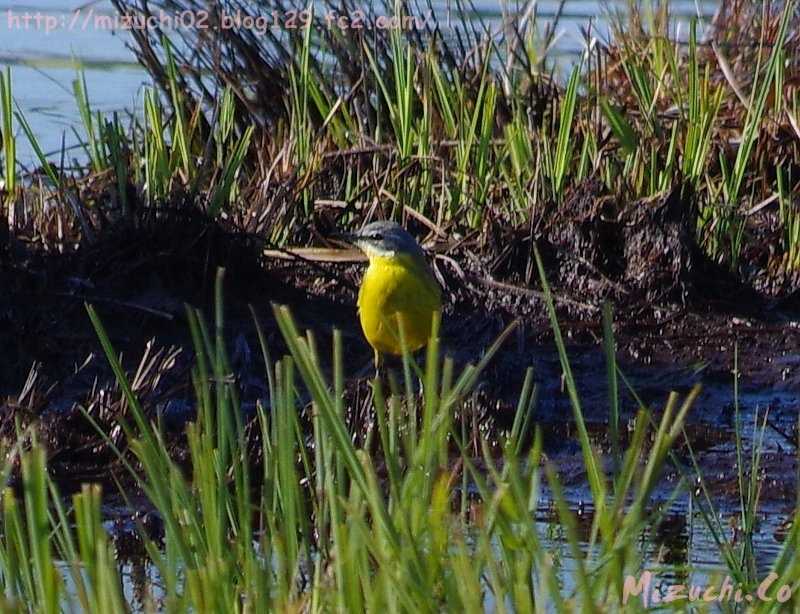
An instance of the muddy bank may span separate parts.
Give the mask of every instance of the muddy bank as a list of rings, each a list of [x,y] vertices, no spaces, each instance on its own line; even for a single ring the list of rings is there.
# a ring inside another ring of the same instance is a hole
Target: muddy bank
[[[372,352],[363,339],[356,317],[355,299],[363,264],[264,256],[264,242],[188,212],[143,218],[138,225],[115,227],[94,243],[66,253],[53,254],[18,241],[9,245],[2,261],[3,295],[0,299],[0,336],[6,351],[0,381],[5,400],[0,411],[0,433],[10,441],[18,425],[35,425],[50,452],[51,474],[66,485],[92,480],[111,484],[124,473],[110,448],[86,421],[87,411],[121,448],[125,443],[115,421],[127,411],[87,316],[85,302],[96,306],[150,416],[161,419],[176,457],[186,457],[183,428],[195,413],[190,371],[194,360],[186,315],[187,304],[212,317],[214,280],[218,267],[225,267],[225,320],[232,365],[241,389],[244,412],[252,416],[257,402],[268,403],[265,373],[250,306],[262,322],[273,356],[281,356],[285,349],[271,312],[271,303],[289,304],[300,326],[314,331],[322,357],[330,356],[330,333],[335,327],[343,332],[351,430],[364,434],[370,422],[369,398]],[[607,300],[615,304],[615,332],[621,366],[639,396],[657,411],[671,390],[684,393],[699,381],[705,388],[690,417],[689,441],[710,475],[733,476],[733,367],[738,359],[742,418],[750,426],[756,411],[770,410],[765,468],[778,478],[765,484],[764,497],[789,501],[795,491],[797,390],[800,385],[800,335],[794,298],[772,299],[713,271],[686,239],[685,221],[670,208],[672,195],[631,219],[620,217],[609,226],[607,204],[596,198],[586,210],[574,205],[570,224],[549,227],[536,242],[544,258],[589,426],[599,447],[607,448],[607,395],[600,306]],[[518,233],[501,248],[466,240],[437,241],[432,262],[448,297],[441,332],[443,347],[459,367],[476,361],[506,325],[519,317],[519,327],[487,369],[471,405],[470,425],[494,442],[509,424],[527,367],[533,367],[540,394],[535,418],[543,429],[548,454],[559,462],[567,483],[580,483],[582,466],[572,427],[572,412],[561,382],[561,372],[530,246],[531,238]],[[623,389],[623,420],[628,420],[638,408],[633,396]],[[713,482],[722,494],[730,487],[725,478]],[[744,433],[752,441],[752,427]]]

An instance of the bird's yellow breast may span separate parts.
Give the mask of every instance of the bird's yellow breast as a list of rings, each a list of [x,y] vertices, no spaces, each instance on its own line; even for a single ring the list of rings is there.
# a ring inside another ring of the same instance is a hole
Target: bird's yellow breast
[[[380,353],[403,354],[397,318],[401,321],[408,351],[414,351],[425,345],[430,335],[433,314],[441,309],[441,291],[426,263],[405,255],[389,256],[372,256],[359,291],[358,304],[361,325],[366,338],[372,347]]]

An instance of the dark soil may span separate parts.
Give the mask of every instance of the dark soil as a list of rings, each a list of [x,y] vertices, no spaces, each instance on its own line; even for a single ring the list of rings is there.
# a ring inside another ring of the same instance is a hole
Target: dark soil
[[[800,332],[795,294],[785,290],[779,298],[742,283],[704,259],[690,238],[693,218],[684,216],[678,193],[619,212],[588,183],[553,221],[525,231],[488,230],[481,239],[436,244],[433,265],[448,296],[441,342],[458,367],[477,360],[507,324],[518,318],[521,323],[484,374],[473,403],[481,433],[493,441],[510,424],[526,367],[533,366],[540,391],[536,418],[544,433],[548,457],[557,461],[568,486],[584,485],[582,463],[532,251],[534,241],[543,257],[589,426],[598,446],[608,450],[606,370],[602,349],[601,305],[608,300],[615,306],[615,335],[621,367],[641,398],[658,412],[671,390],[684,394],[698,381],[705,387],[689,418],[688,438],[715,492],[735,497],[733,371],[738,359],[740,401],[747,445],[752,440],[754,412],[768,413],[762,498],[793,507],[796,495],[798,390],[800,386]],[[162,419],[176,458],[186,458],[182,429],[195,412],[190,373],[193,360],[185,305],[195,306],[212,319],[214,281],[219,267],[225,268],[225,319],[229,349],[245,412],[251,415],[257,401],[267,402],[265,371],[249,306],[259,315],[274,357],[285,351],[270,305],[288,304],[301,327],[314,330],[322,356],[330,356],[330,332],[337,327],[344,337],[351,429],[364,433],[368,412],[372,354],[357,324],[355,301],[362,265],[264,257],[262,242],[188,212],[145,215],[135,224],[113,226],[94,242],[65,253],[53,253],[12,238],[1,261],[0,334],[6,357],[0,366],[0,434],[13,441],[19,426],[35,425],[49,452],[50,472],[67,492],[85,481],[100,481],[111,489],[125,475],[113,453],[85,418],[85,410],[124,448],[123,436],[114,424],[126,409],[86,313],[85,302],[95,305],[148,413]],[[623,390],[624,420],[633,416],[638,404]],[[689,463],[685,444],[677,453]]]

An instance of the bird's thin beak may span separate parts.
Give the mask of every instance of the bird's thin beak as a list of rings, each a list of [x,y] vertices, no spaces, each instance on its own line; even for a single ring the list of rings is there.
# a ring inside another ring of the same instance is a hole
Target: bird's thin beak
[[[346,242],[354,245],[358,239],[358,235],[353,233],[345,232],[337,232],[330,234],[331,238],[340,241]]]

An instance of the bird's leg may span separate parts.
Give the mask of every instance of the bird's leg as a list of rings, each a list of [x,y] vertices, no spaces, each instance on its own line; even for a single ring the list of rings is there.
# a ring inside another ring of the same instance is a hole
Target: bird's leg
[[[382,356],[379,351],[373,348],[373,357],[374,377],[380,377],[380,369],[382,365]],[[355,376],[359,379],[369,376],[370,368],[369,363],[366,363],[358,372]]]

